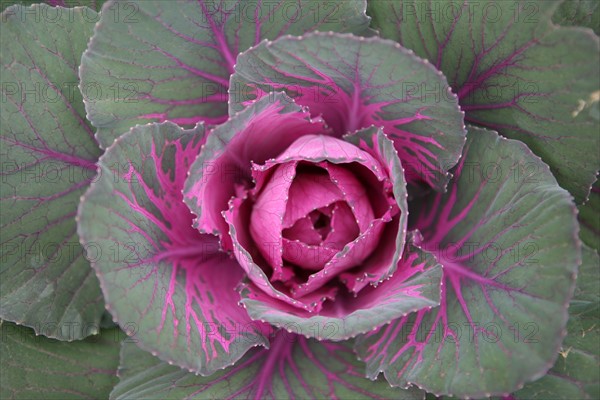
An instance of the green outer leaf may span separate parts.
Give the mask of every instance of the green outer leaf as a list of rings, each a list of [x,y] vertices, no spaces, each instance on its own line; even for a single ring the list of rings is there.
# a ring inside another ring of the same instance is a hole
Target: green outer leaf
[[[550,166],[560,185],[571,192],[579,204],[585,201],[600,165],[600,138],[598,134],[600,115],[598,98],[600,94],[600,54],[598,37],[587,29],[556,26],[550,21],[558,2],[543,0],[445,2],[418,0],[380,0],[369,2],[368,12],[373,18],[373,26],[379,29],[383,37],[395,40],[428,60],[444,73],[459,99],[466,121],[493,129],[506,137],[523,141]]]
[[[8,7],[16,4],[24,6],[29,6],[42,3],[52,6],[66,7],[69,8],[83,6],[88,7],[93,10],[99,11],[106,0],[0,0],[0,12],[5,10]],[[40,19],[44,18],[49,22],[54,20],[57,11],[53,10],[44,15],[40,14]]]
[[[565,333],[568,303],[572,294],[577,268],[581,261],[580,244],[577,234],[576,209],[568,192],[558,186],[548,167],[521,142],[503,138],[495,132],[470,126],[465,149],[447,193],[434,195],[409,203],[412,219],[408,228],[417,228],[423,233],[422,248],[433,253],[444,268],[443,289],[440,307],[416,313],[357,339],[358,354],[367,364],[368,377],[376,377],[382,370],[390,383],[401,386],[415,384],[427,391],[461,397],[487,397],[491,394],[505,395],[521,387],[525,382],[541,377],[553,365]],[[536,167],[523,174],[523,168],[529,164]]]
[[[243,277],[243,271],[237,263],[219,249],[216,236],[201,234],[192,227],[193,216],[182,200],[183,182],[206,137],[202,123],[190,131],[169,122],[134,127],[116,140],[99,160],[100,178],[90,186],[81,202],[78,214],[78,232],[83,243],[102,250],[91,263],[100,280],[107,307],[120,326],[132,325],[141,346],[161,358],[198,373],[208,375],[235,362],[251,347],[269,344],[259,329],[260,323],[253,323],[238,302],[239,296],[234,289]]]
[[[600,311],[600,257],[597,251],[583,244],[582,249],[582,264],[579,270],[574,294],[570,304],[569,312],[571,316],[579,317],[580,316],[600,318],[600,314],[597,313]]]
[[[600,252],[600,181],[596,181],[592,187],[589,199],[584,205],[579,206],[579,210],[580,236],[583,242]]]
[[[386,135],[393,141],[405,169],[407,182],[420,184],[424,181],[437,190],[444,190],[450,177],[447,171],[457,163],[465,141],[464,115],[457,104],[457,97],[449,91],[446,78],[426,61],[414,56],[412,51],[402,48],[396,43],[376,37],[370,38],[357,37],[349,34],[313,33],[300,37],[283,37],[273,42],[265,41],[239,56],[231,82],[229,109],[231,115],[252,103],[256,98],[265,96],[274,91],[285,91],[297,104],[307,107],[313,117],[321,116],[338,137],[371,126],[382,127]],[[433,88],[428,94],[421,91],[428,83]]]
[[[121,360],[118,373],[120,381],[111,394],[109,399],[116,400],[137,398],[152,399],[245,399],[254,398],[278,400],[283,399],[315,399],[336,398],[345,400],[352,399],[386,399],[409,400],[424,399],[424,393],[418,389],[403,390],[391,387],[384,380],[372,381],[365,378],[362,372],[362,364],[357,360],[352,351],[352,341],[337,343],[319,342],[296,337],[290,333],[288,341],[278,346],[279,358],[274,352],[277,346],[273,345],[271,350],[253,349],[235,365],[208,377],[197,376],[170,365],[141,350],[134,343],[124,343],[121,350]]]
[[[366,1],[324,0],[281,0],[271,1],[245,0],[241,1],[219,0],[169,2],[127,0],[106,3],[87,52],[83,56],[81,73],[82,87],[89,119],[98,130],[97,134],[101,147],[106,148],[117,137],[136,124],[168,120],[188,126],[200,121],[212,124],[224,122],[227,117],[228,83],[238,54],[265,39],[274,39],[285,34],[298,35],[315,30],[367,33],[369,21],[365,14]],[[295,13],[299,8],[303,11],[299,19]],[[261,22],[256,24],[257,15]]]
[[[119,359],[120,344],[125,335],[118,329],[102,330],[99,335],[89,337],[81,341],[67,343],[35,335],[32,330],[6,321],[0,321],[1,332],[0,349],[0,357],[2,361],[0,397],[4,400],[17,399],[63,400],[68,399],[102,399],[107,397],[118,380],[116,375]]]
[[[91,35],[97,13],[87,8],[59,9],[59,17],[51,23],[40,21],[38,16],[55,15],[47,5],[25,8],[18,6],[6,10],[2,15],[1,55],[2,73],[2,88],[0,140],[1,170],[0,228],[2,232],[2,253],[0,257],[0,318],[33,327],[37,333],[64,340],[79,339],[97,332],[104,306],[98,282],[78,241],[74,216],[81,196],[96,173],[95,163],[101,152],[93,137],[93,130],[86,120],[82,99],[77,87],[77,70],[81,56]]]
[[[578,274],[576,290],[569,309],[570,317],[567,326],[567,335],[563,343],[560,354],[555,364],[548,374],[536,381],[527,385],[521,390],[513,394],[518,399],[538,399],[542,400],[557,399],[571,400],[576,399],[596,399],[600,398],[600,335],[600,258],[594,250],[584,245],[583,250],[583,261]]]
[[[552,17],[552,21],[557,24],[564,26],[581,26],[593,29],[596,34],[600,34],[600,3],[596,0],[564,0],[556,11]]]

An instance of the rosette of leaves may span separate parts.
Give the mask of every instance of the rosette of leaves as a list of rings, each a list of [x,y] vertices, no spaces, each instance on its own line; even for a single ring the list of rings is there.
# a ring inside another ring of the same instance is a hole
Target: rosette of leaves
[[[598,5],[587,1],[444,2],[426,1],[108,1],[68,1],[7,8],[2,14],[2,149],[2,241],[0,299],[2,326],[2,397],[209,398],[423,398],[426,392],[437,396],[539,398],[597,398],[599,394],[598,197],[599,95]],[[334,203],[320,204],[320,185],[305,200],[308,214],[285,228],[308,247],[323,229],[354,232],[338,251],[342,263],[301,262],[304,269],[277,269],[263,247],[278,218],[258,226],[251,210],[286,210],[297,190],[290,187],[273,203],[260,187],[274,187],[278,168],[289,163],[321,163],[340,192]],[[366,209],[355,194],[364,192],[371,204],[380,186],[391,209],[384,233],[368,234]],[[310,291],[321,294],[309,302],[297,279],[326,280]],[[341,178],[370,165],[379,170],[373,177]],[[363,236],[374,243],[360,254],[350,242]],[[337,146],[307,146],[301,141],[314,136]],[[123,342],[115,323],[132,338]],[[74,383],[75,376],[86,376],[86,384]]]

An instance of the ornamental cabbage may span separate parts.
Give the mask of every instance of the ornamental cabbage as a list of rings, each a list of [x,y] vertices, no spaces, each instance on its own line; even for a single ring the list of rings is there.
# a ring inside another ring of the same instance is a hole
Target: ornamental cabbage
[[[254,2],[176,1],[108,2],[99,15],[86,8],[67,9],[58,24],[35,25],[24,16],[50,12],[50,6],[15,7],[3,12],[3,25],[14,40],[27,40],[21,48],[2,38],[3,67],[15,82],[46,82],[58,100],[43,107],[20,96],[20,86],[3,85],[3,155],[7,160],[2,201],[14,209],[2,213],[9,243],[4,255],[1,318],[31,327],[55,339],[81,339],[96,331],[76,329],[64,334],[64,323],[43,331],[39,322],[75,320],[98,327],[103,313],[131,337],[121,345],[119,382],[110,397],[307,398],[422,398],[425,393],[471,397],[544,395],[544,376],[554,364],[563,343],[572,343],[574,326],[595,326],[590,319],[598,300],[576,274],[598,283],[598,243],[579,238],[578,205],[585,226],[598,170],[600,156],[590,149],[598,147],[598,37],[589,29],[554,25],[551,19],[566,11],[551,2],[517,1],[511,8],[492,1],[439,4],[417,1],[368,1],[354,1],[292,1]],[[59,249],[75,234],[80,258],[56,264],[32,258],[40,244],[60,239]],[[55,164],[71,178],[25,186],[22,171],[44,178]],[[561,393],[594,398],[599,382],[578,376],[581,382]],[[71,100],[57,82],[78,80],[78,91]],[[584,365],[598,360],[597,345]],[[61,35],[74,41],[71,50],[59,39]]]

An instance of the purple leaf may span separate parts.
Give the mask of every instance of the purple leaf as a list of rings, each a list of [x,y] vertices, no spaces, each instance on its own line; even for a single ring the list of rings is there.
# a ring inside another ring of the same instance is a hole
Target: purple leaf
[[[268,326],[250,320],[244,309],[238,306],[239,295],[233,290],[243,276],[243,271],[235,261],[219,249],[217,237],[198,233],[192,226],[193,216],[182,200],[182,188],[190,167],[206,139],[202,124],[187,132],[170,122],[136,127],[115,141],[100,160],[100,177],[87,192],[79,210],[79,233],[83,244],[96,244],[103,252],[92,264],[98,275],[109,311],[123,327],[131,326],[140,346],[163,359],[195,372],[206,375],[235,362],[251,347],[268,344],[262,334],[263,329],[268,332]]]

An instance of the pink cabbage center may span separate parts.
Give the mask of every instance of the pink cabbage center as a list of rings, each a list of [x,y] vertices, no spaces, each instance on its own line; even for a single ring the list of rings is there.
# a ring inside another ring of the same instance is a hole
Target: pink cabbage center
[[[337,164],[326,160],[315,162],[302,160],[253,166],[253,176],[257,184],[250,192],[250,199],[253,203],[249,221],[249,233],[264,262],[258,263],[274,286],[301,303],[318,295],[322,303],[326,299],[334,299],[340,285],[344,283],[339,277],[342,272],[360,268],[364,261],[373,253],[381,239],[383,223],[391,220],[397,209],[392,212],[393,197],[383,189],[381,182],[364,166],[355,162]]]

